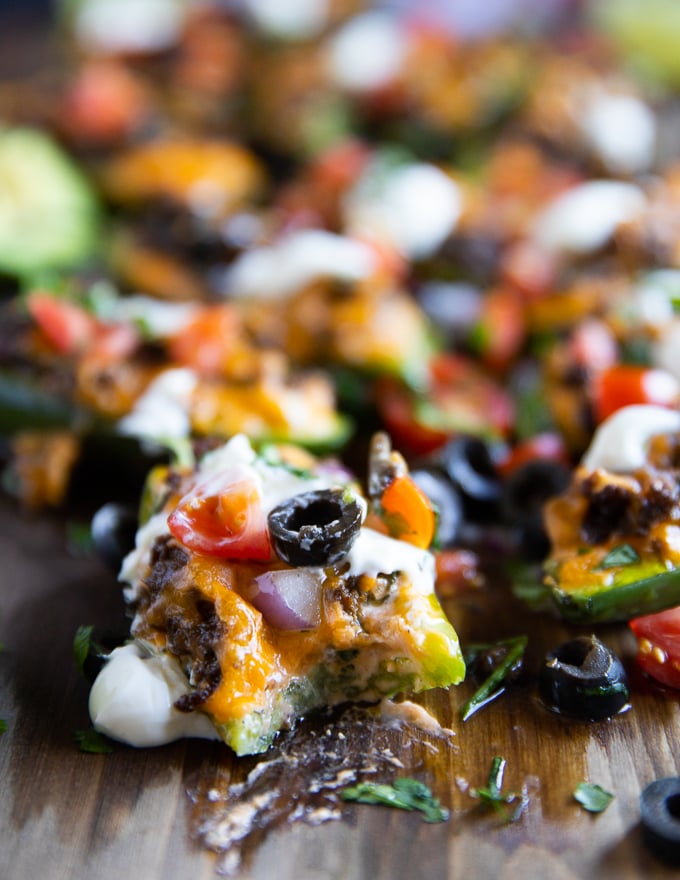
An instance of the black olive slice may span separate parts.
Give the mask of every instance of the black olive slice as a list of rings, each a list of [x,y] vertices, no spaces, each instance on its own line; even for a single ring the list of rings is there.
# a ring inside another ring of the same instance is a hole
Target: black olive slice
[[[566,489],[571,477],[571,470],[563,463],[547,459],[534,459],[518,467],[504,482],[502,487],[501,508],[505,521],[517,528],[519,539],[519,548],[525,558],[540,560],[549,554],[549,540],[544,526],[543,509],[546,502]]]
[[[121,503],[111,502],[104,505],[95,513],[91,522],[91,534],[96,553],[108,567],[117,574],[125,556],[134,548],[136,533],[138,526],[138,518],[136,510],[129,506]]]
[[[553,711],[576,718],[592,721],[600,720],[613,716],[627,707],[630,694],[626,672],[619,658],[595,636],[578,637],[560,646],[546,655],[539,676],[539,692],[546,705]]]
[[[294,496],[275,508],[269,513],[268,522],[271,539],[276,553],[284,561],[293,566],[326,566],[337,562],[348,552],[358,535],[362,519],[362,510],[356,498],[344,488],[312,491]]]
[[[651,851],[661,859],[676,866],[680,865],[680,777],[670,777],[651,782],[640,795],[640,816],[644,841]]]
[[[485,517],[496,510],[501,496],[501,482],[488,445],[483,439],[472,436],[461,435],[448,442],[439,455],[441,466],[451,481],[460,491],[466,506],[466,512],[472,517]]]

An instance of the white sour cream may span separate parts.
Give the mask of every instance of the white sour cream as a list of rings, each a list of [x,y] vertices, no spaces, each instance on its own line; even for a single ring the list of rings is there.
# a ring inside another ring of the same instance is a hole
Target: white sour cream
[[[427,595],[433,592],[435,579],[434,557],[427,551],[418,548],[406,542],[389,537],[369,528],[362,528],[347,557],[350,564],[349,575],[354,576],[365,574],[375,578],[378,574],[390,574],[402,571],[412,582],[416,590],[422,594]]]
[[[185,737],[220,739],[208,716],[198,712],[181,713],[174,706],[175,701],[190,691],[189,683],[176,662],[170,655],[157,655],[145,657],[140,646],[133,643],[114,649],[92,686],[89,699],[89,713],[95,729],[112,738],[137,747],[157,746]]]
[[[650,405],[632,405],[618,410],[600,425],[594,435],[590,446],[582,458],[581,464],[590,470],[603,469],[620,473],[630,472],[645,465],[649,441],[657,435],[680,431],[680,412],[660,406]]]
[[[619,225],[639,215],[646,206],[646,197],[642,190],[634,184],[611,180],[595,180],[577,185],[559,196],[537,217],[534,227],[534,237],[541,246],[551,251],[580,254],[587,254],[598,250],[610,240]]]
[[[651,355],[652,361],[656,367],[665,370],[680,381],[680,320],[676,317],[670,320],[652,347]]]
[[[75,29],[79,42],[89,50],[104,52],[152,52],[166,49],[177,43],[186,14],[186,5],[179,0],[88,0],[79,5],[76,12]]]
[[[376,256],[366,244],[347,237],[320,230],[307,229],[292,233],[270,246],[255,248],[240,255],[231,266],[225,277],[226,292],[232,297],[243,298],[286,298],[314,281],[325,278],[353,282],[368,278],[376,269]]]
[[[327,65],[332,81],[341,88],[357,93],[370,92],[390,84],[402,71],[408,48],[408,42],[404,28],[394,16],[384,12],[374,11],[361,14],[349,20],[333,37],[327,45]]]
[[[188,368],[174,368],[163,371],[148,387],[135,403],[133,409],[118,421],[118,431],[123,434],[154,440],[185,438],[189,435],[191,426],[189,414],[190,400],[196,386],[197,378],[196,374]]]
[[[588,96],[582,109],[581,126],[588,145],[610,171],[623,174],[636,174],[647,170],[652,166],[655,156],[657,133],[656,119],[652,111],[644,102],[632,95],[615,94],[599,89]]]
[[[281,39],[308,39],[318,35],[329,22],[329,0],[241,0],[241,5],[255,28],[270,36]]]
[[[435,252],[455,227],[462,212],[463,200],[460,186],[443,171],[434,165],[422,162],[401,163],[389,171],[380,168],[377,172],[370,165],[355,187],[347,193],[343,208],[345,226],[349,234],[386,243],[410,259],[424,258]]]

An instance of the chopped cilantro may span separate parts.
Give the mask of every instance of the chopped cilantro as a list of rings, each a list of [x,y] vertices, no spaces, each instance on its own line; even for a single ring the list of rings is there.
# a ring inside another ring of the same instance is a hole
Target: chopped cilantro
[[[84,665],[88,656],[102,656],[106,653],[100,645],[93,641],[92,636],[94,627],[92,625],[84,626],[80,625],[78,628],[74,637],[73,646],[73,653],[76,664],[81,674],[84,674]]]
[[[597,784],[581,782],[574,791],[573,795],[576,801],[587,811],[593,813],[599,813],[604,811],[609,805],[614,798],[613,794],[605,790]]]
[[[482,804],[491,808],[506,821],[515,821],[519,819],[528,804],[528,799],[525,792],[511,792],[507,794],[502,793],[504,775],[506,764],[505,759],[496,755],[492,760],[491,766],[486,786],[470,790],[470,795],[479,800]]]
[[[613,568],[635,564],[640,562],[640,557],[636,550],[628,543],[614,546],[612,549],[595,568],[594,570],[605,570]]]
[[[107,754],[112,753],[113,749],[108,739],[93,728],[83,730],[78,730],[74,731],[74,737],[81,751],[96,754]]]
[[[4,719],[0,719],[0,735],[5,733],[8,729],[8,722]]]
[[[449,813],[433,795],[431,789],[425,784],[416,779],[407,777],[398,779],[392,784],[365,781],[344,790],[341,795],[344,800],[367,804],[375,804],[389,806],[409,811],[417,810],[423,813],[424,821],[432,823],[448,820]]]

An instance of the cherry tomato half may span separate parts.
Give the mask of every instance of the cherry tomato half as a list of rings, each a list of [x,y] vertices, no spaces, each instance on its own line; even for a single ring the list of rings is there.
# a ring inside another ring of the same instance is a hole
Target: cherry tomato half
[[[592,388],[594,413],[597,423],[601,423],[613,413],[625,406],[635,404],[654,404],[664,406],[676,406],[680,395],[680,385],[673,375],[664,370],[633,364],[618,364],[599,372]]]
[[[376,401],[379,413],[396,446],[410,454],[426,454],[440,448],[452,435],[461,434],[504,436],[512,426],[514,415],[512,402],[508,394],[470,359],[460,355],[447,353],[434,356],[430,365],[430,388],[424,392],[416,392],[395,379],[387,378],[380,380],[376,387]]]
[[[195,487],[183,497],[167,519],[171,534],[181,543],[198,554],[234,559],[267,560],[272,556],[272,551],[265,515],[258,486],[252,476],[242,469],[233,469],[213,475]]]
[[[680,606],[634,619],[629,624],[638,641],[637,662],[646,673],[663,684],[672,688],[680,688]]]
[[[55,349],[62,354],[78,354],[90,345],[95,335],[96,322],[92,315],[79,306],[46,292],[36,291],[29,294],[26,302],[28,311],[44,336]]]

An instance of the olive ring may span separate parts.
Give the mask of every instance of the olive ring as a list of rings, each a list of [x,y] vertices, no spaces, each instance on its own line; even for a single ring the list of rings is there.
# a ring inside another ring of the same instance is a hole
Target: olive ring
[[[320,566],[331,565],[345,556],[358,536],[363,514],[362,508],[353,494],[345,489],[328,489],[307,492],[294,496],[272,510],[268,516],[268,526],[274,550],[283,561],[293,566]]]
[[[553,711],[583,720],[594,721],[605,719],[622,711],[628,706],[630,694],[626,672],[619,658],[595,636],[579,636],[567,642],[547,654],[539,675],[539,693],[545,704]]]
[[[680,777],[670,777],[657,780],[649,784],[640,795],[640,815],[644,840],[648,847],[660,858],[675,865],[680,865]]]

